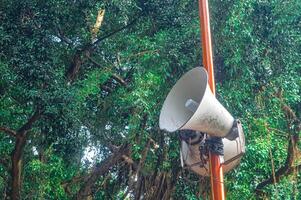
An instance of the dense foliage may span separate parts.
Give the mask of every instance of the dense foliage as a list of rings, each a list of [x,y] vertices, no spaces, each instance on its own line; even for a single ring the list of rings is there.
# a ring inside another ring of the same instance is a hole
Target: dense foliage
[[[201,51],[198,10],[198,2],[189,0],[149,0],[106,1],[86,0],[63,1],[59,0],[40,1],[36,0],[2,0],[0,6],[0,159],[0,189],[3,199],[168,199],[205,199],[210,192],[207,178],[201,178],[180,167],[178,135],[159,131],[158,119],[163,100],[174,83],[185,72],[201,63]],[[243,122],[247,143],[247,151],[241,162],[240,166],[225,176],[227,199],[301,199],[299,137],[301,133],[301,4],[299,0],[286,1],[282,0],[227,0],[221,1],[211,0],[210,5],[216,79],[219,99],[231,113]]]

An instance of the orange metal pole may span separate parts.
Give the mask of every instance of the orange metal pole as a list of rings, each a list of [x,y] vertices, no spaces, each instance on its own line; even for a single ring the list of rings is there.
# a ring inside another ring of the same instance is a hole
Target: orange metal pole
[[[208,79],[209,85],[214,95],[215,95],[215,90],[214,71],[212,51],[211,35],[210,26],[209,10],[208,5],[208,0],[199,0],[199,11],[202,41],[203,59],[203,64],[206,69],[208,73],[209,81]],[[223,180],[223,169],[221,163],[220,156],[209,151],[209,161],[211,178],[211,182],[212,200],[224,200],[225,196]]]
[[[206,0],[199,0],[199,11],[201,30],[202,45],[203,55],[203,63],[208,73],[209,79],[209,84],[213,94],[215,94],[215,90],[214,71],[213,63],[212,48],[211,40],[210,21],[209,14],[208,1]]]

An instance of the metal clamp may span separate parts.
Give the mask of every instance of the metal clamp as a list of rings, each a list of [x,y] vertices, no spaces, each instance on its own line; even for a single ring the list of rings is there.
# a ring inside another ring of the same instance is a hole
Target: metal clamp
[[[216,137],[211,137],[206,139],[205,144],[209,151],[216,154],[223,156],[224,154],[224,146],[222,140],[222,138]]]
[[[241,123],[239,119],[235,119],[233,123],[233,125],[231,129],[227,135],[224,137],[232,141],[236,139],[238,136],[239,138],[240,131]]]

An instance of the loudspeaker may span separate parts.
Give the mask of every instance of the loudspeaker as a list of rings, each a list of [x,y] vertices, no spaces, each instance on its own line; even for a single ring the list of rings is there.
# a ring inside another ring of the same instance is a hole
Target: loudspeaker
[[[208,84],[208,76],[206,70],[201,67],[196,67],[185,74],[181,77],[171,90],[165,100],[161,110],[159,124],[160,128],[169,132],[173,132],[179,130],[192,130],[204,132],[210,135],[210,136],[223,137],[227,136],[231,131],[234,122],[234,118],[231,115],[219,102],[212,93]]]
[[[205,143],[205,139],[202,134],[196,132],[196,137],[189,141],[181,140],[181,159],[182,167],[185,162],[185,167],[202,176],[210,176],[208,157],[208,155],[202,155],[200,148]],[[222,141],[224,145],[224,162],[222,162],[223,170],[225,174],[237,166],[240,162],[242,156],[245,152],[245,139],[244,135],[241,130],[238,137],[234,140],[230,140],[226,138],[223,138]],[[203,137],[202,141],[198,141]]]

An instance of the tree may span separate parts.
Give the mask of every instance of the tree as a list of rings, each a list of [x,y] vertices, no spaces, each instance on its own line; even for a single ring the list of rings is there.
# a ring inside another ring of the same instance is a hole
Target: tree
[[[1,48],[0,73],[0,189],[5,199],[168,199],[195,199],[208,198],[209,189],[206,185],[206,180],[180,168],[178,136],[159,130],[158,125],[159,113],[164,99],[170,89],[183,73],[200,64],[201,52],[197,2],[188,0],[170,1],[151,0],[123,1],[46,1],[26,0],[21,2],[4,0],[1,9],[0,44]],[[289,3],[277,0],[268,2],[252,0],[236,1],[210,1],[211,18],[218,94],[217,98],[237,117],[242,120],[247,140],[247,151],[239,167],[225,177],[228,199],[235,199],[263,197],[274,198],[299,198],[298,190],[300,186],[299,170],[300,98],[300,37],[299,21],[301,4],[296,0]],[[91,160],[85,158],[91,154],[95,154]]]

